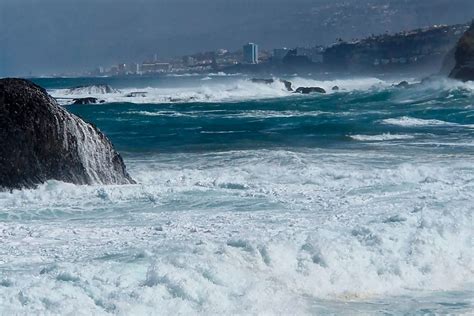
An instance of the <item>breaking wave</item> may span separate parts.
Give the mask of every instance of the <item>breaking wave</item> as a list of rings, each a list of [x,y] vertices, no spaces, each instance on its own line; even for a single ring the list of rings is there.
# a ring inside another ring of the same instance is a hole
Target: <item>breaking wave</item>
[[[201,78],[202,85],[177,88],[154,87],[136,88],[124,88],[116,92],[105,94],[100,91],[94,94],[92,89],[85,89],[83,93],[81,89],[53,89],[49,92],[63,104],[69,104],[73,98],[79,98],[86,95],[95,97],[108,103],[135,103],[140,104],[210,102],[210,103],[221,102],[230,102],[298,96],[286,90],[284,83],[277,80],[272,84],[254,83],[246,79],[233,79],[226,83],[221,83],[217,80],[213,84],[212,75]],[[338,86],[341,92],[347,92],[366,89],[385,87],[389,85],[379,79],[371,78],[325,81],[313,80],[296,77],[291,79],[294,88],[302,86],[316,86],[324,88],[329,93],[335,93],[331,87]]]
[[[467,314],[472,311],[472,281],[474,277],[472,245],[473,236],[472,221],[474,193],[473,137],[474,111],[471,87],[449,81],[416,83],[405,89],[375,79],[332,81],[292,78],[294,86],[323,86],[330,95],[299,96],[290,93],[278,82],[268,85],[228,76],[202,81],[200,76],[190,77],[167,77],[163,84],[132,85],[136,82],[116,86],[123,92],[98,96],[119,104],[68,107],[71,111],[98,125],[123,155],[131,176],[139,183],[122,186],[79,186],[51,181],[31,190],[0,192],[0,305],[4,314],[72,314],[80,311],[86,314],[180,314],[378,314]],[[64,86],[52,86],[53,95],[64,93]],[[124,96],[134,91],[147,92],[131,98]],[[328,91],[336,84],[341,89],[337,92]]]
[[[402,126],[406,127],[427,126],[446,126],[453,125],[453,123],[447,122],[441,120],[429,119],[420,119],[411,117],[407,117],[405,116],[403,117],[386,119],[382,121],[385,124]]]
[[[403,140],[412,139],[416,137],[413,135],[401,134],[397,134],[383,133],[385,134],[375,135],[350,135],[351,138],[355,140],[362,141],[384,141],[399,140]]]
[[[80,186],[51,182],[36,189],[0,194],[1,216],[8,221],[0,223],[0,236],[4,242],[15,246],[15,251],[1,253],[4,266],[0,290],[4,311],[19,312],[27,306],[30,312],[50,313],[80,310],[89,313],[151,313],[159,306],[163,313],[297,313],[324,312],[317,309],[319,300],[330,300],[347,304],[367,302],[391,295],[396,305],[398,295],[415,296],[438,290],[459,290],[473,277],[471,244],[472,234],[473,165],[465,161],[453,161],[451,157],[434,162],[424,162],[422,158],[406,162],[388,154],[380,163],[360,165],[364,160],[372,160],[379,155],[365,154],[271,151],[237,152],[154,157],[127,160],[131,173],[141,184],[125,186]],[[28,218],[35,219],[27,224],[9,222]],[[16,266],[26,264],[20,275],[15,272]]]
[[[401,126],[404,127],[412,127],[433,126],[455,126],[469,128],[474,128],[474,124],[461,124],[434,119],[422,119],[404,116],[405,117],[386,119],[382,121],[384,124]]]

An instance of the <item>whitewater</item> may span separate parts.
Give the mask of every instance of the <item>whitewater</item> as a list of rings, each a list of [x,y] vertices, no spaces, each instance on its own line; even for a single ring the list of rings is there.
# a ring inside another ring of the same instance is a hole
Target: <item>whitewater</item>
[[[287,91],[277,79],[273,84],[251,83],[247,77],[213,74],[148,78],[63,78],[35,80],[70,111],[95,124],[111,139],[137,184],[121,186],[81,186],[51,181],[30,190],[0,191],[0,314],[148,315],[157,314],[319,315],[334,314],[343,315],[472,314],[474,309],[473,221],[474,201],[474,85],[440,78],[422,82],[412,78],[409,89],[393,87],[394,81],[372,78],[356,78],[336,80],[290,77],[293,86],[321,86],[328,94],[298,95]],[[107,95],[93,88],[70,94],[70,87],[109,83],[115,90]],[[70,105],[70,98],[92,96],[104,100],[104,104]],[[137,91],[146,93],[136,97],[126,96]]]

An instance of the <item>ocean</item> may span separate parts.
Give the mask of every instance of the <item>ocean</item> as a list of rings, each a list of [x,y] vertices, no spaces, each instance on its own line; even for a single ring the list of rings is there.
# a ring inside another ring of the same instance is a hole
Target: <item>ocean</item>
[[[399,315],[472,314],[474,310],[473,226],[474,196],[474,83],[462,83],[440,78],[397,89],[395,81],[366,78],[331,80],[289,77],[294,86],[322,86],[328,94],[297,95],[288,92],[278,80],[272,84],[253,83],[241,75],[212,74],[208,76],[199,75],[125,78],[48,78],[34,79],[70,111],[101,128],[120,152],[136,185],[114,186],[78,186],[51,180],[35,189],[0,192],[0,314],[143,315],[233,314],[246,315]],[[107,83],[119,91],[103,95],[87,88],[69,92],[68,87]],[[103,104],[71,105],[68,98],[97,96]]]

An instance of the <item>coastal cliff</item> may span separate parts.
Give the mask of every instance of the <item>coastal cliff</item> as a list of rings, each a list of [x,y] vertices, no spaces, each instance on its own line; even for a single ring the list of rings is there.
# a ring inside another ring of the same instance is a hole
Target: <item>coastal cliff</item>
[[[360,75],[399,74],[429,75],[440,71],[447,76],[454,66],[454,47],[469,26],[465,24],[456,25],[439,25],[392,34],[373,35],[359,40],[347,41],[340,39],[332,45],[324,49],[319,48],[307,49],[290,49],[282,59],[270,58],[257,64],[235,64],[218,70],[227,73],[235,73],[264,74],[271,75],[276,74],[285,75],[297,73],[302,74],[323,74],[327,73],[339,75]]]
[[[335,71],[346,71],[360,73],[372,73],[377,72],[384,73],[410,71],[413,72],[420,71],[431,71],[435,69],[440,69],[444,58],[456,43],[468,27],[467,25],[455,25],[451,26],[438,26],[398,33],[391,35],[386,34],[378,36],[373,36],[359,41],[347,42],[342,41],[326,49],[323,55],[323,63],[326,68]]]
[[[461,38],[458,43],[456,47],[455,54],[455,58],[456,64],[450,75],[451,78],[458,79],[464,81],[470,81],[474,80],[474,19],[471,26]]]
[[[127,172],[121,156],[115,151],[110,141],[94,126],[71,114],[61,107],[57,103],[45,90],[29,81],[21,79],[0,79],[0,189],[10,189],[31,188],[48,180],[57,180],[77,184],[129,184],[134,182]]]

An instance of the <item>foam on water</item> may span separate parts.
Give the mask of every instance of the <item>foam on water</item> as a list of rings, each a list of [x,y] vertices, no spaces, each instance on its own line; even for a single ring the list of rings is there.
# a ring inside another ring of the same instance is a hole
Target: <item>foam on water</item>
[[[238,78],[222,83],[216,75],[203,82],[197,75],[193,86],[149,88],[143,103],[156,102],[160,104],[111,104],[70,107],[72,111],[97,124],[125,155],[126,167],[139,184],[122,186],[79,186],[51,181],[34,189],[0,193],[0,309],[7,314],[153,314],[158,310],[164,314],[467,314],[473,312],[473,204],[474,196],[473,105],[470,85],[448,82],[426,83],[402,89],[372,79],[340,82],[293,78],[296,85],[348,88],[328,95],[300,96],[289,94],[281,84],[256,84]],[[209,94],[205,102],[174,103],[169,98],[187,98]],[[111,100],[123,101],[123,95],[113,95]],[[123,92],[134,89],[119,87]]]
[[[207,83],[212,81],[213,76],[207,76],[200,79],[201,84],[187,87],[173,88],[152,87],[140,88],[126,88],[116,93],[110,93],[106,95],[99,93],[95,94],[89,89],[83,93],[74,94],[68,89],[51,89],[50,92],[55,98],[66,98],[58,100],[65,104],[71,101],[67,98],[80,98],[86,95],[96,97],[109,103],[116,102],[128,102],[140,104],[159,103],[178,103],[201,102],[231,102],[260,99],[278,98],[292,96],[297,96],[287,91],[283,83],[276,79],[273,84],[253,83],[247,79],[236,79],[224,84],[220,83]],[[347,92],[359,90],[366,90],[370,88],[383,88],[390,84],[375,78],[368,78],[325,81],[295,77],[291,79],[294,88],[300,87],[315,86],[322,87],[329,93],[334,93],[331,88],[337,85],[342,91]],[[135,97],[126,97],[135,91],[146,92],[146,95]]]
[[[6,311],[52,312],[82,310],[86,313],[149,313],[159,306],[164,313],[234,313],[291,312],[307,313],[318,300],[370,302],[383,296],[426,295],[431,291],[463,289],[474,274],[472,267],[472,200],[474,196],[474,169],[469,161],[448,157],[429,162],[422,158],[389,155],[329,152],[245,151],[212,154],[174,155],[127,161],[139,185],[102,187],[49,183],[36,189],[0,194],[2,209],[1,237],[7,247],[2,248],[2,276],[6,286],[0,287],[0,294]]]
[[[401,140],[412,139],[416,137],[412,135],[397,134],[383,133],[385,134],[375,135],[350,135],[351,138],[355,140],[362,141],[382,141]]]
[[[280,118],[303,117],[319,116],[328,113],[323,111],[307,111],[303,112],[299,111],[283,111],[261,110],[251,110],[243,112],[237,113],[222,113],[222,110],[214,110],[212,111],[207,111],[207,114],[215,113],[217,114],[221,114],[221,117],[226,118]],[[202,111],[188,111],[184,113],[179,111],[128,111],[123,114],[133,115],[167,117],[191,117],[198,118],[202,116]]]
[[[279,81],[269,85],[263,84],[256,84],[246,80],[237,80],[227,84],[222,84],[218,83],[212,84],[205,84],[206,80],[199,86],[176,88],[159,88],[155,87],[122,89],[121,93],[110,94],[106,95],[97,95],[95,96],[109,103],[114,102],[128,102],[141,104],[158,103],[174,103],[197,102],[217,102],[236,101],[282,97],[291,95]],[[51,94],[55,97],[59,98],[64,97],[81,97],[81,94],[75,95],[68,94],[68,90],[50,90]],[[126,96],[135,91],[145,92],[146,96],[130,97]]]
[[[454,123],[446,122],[441,120],[429,119],[430,120],[414,118],[405,116],[405,117],[396,118],[392,118],[383,120],[383,123],[387,124],[403,126],[411,127],[412,126],[442,126],[451,125]]]
[[[433,119],[421,119],[404,116],[403,117],[386,119],[382,121],[385,124],[395,125],[407,127],[432,126],[456,126],[468,128],[474,128],[474,124],[460,124]]]

